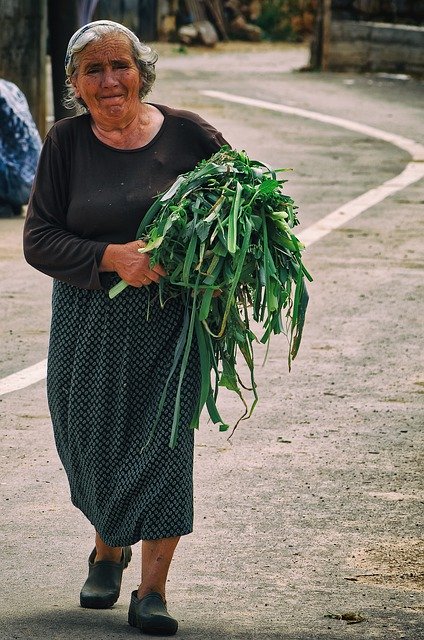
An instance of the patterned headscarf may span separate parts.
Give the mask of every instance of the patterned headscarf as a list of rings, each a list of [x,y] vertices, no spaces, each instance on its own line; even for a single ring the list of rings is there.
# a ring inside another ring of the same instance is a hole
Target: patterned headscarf
[[[74,70],[70,65],[72,54],[79,50],[75,46],[80,37],[86,32],[97,26],[113,26],[117,31],[121,31],[123,33],[132,41],[136,44],[140,45],[140,42],[136,35],[129,29],[123,25],[114,21],[104,20],[100,20],[91,22],[78,29],[72,36],[69,41],[65,58],[65,70],[67,77],[71,76]]]

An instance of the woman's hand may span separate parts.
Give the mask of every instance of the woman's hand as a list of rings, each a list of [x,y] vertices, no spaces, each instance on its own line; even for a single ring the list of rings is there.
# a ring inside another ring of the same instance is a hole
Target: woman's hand
[[[162,276],[166,275],[166,272],[162,266],[158,264],[151,269],[149,265],[150,257],[148,253],[139,253],[139,249],[146,245],[141,239],[124,244],[109,244],[106,248],[99,269],[101,271],[115,271],[125,282],[134,287],[140,287],[144,285],[148,285],[152,282],[158,282]]]

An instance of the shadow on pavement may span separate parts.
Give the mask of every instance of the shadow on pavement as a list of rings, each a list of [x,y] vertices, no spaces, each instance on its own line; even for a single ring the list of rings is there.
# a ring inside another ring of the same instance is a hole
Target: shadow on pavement
[[[142,634],[136,629],[129,626],[126,620],[126,608],[122,605],[106,611],[82,610],[84,609],[53,611],[49,610],[5,617],[1,622],[2,630],[0,634],[1,640],[56,640],[112,640],[141,637],[154,637]],[[261,630],[252,628],[236,629],[220,628],[221,623],[217,620],[215,624],[208,625],[202,624],[197,625],[181,623],[175,640],[311,640],[311,634],[276,631],[268,629]],[[330,637],[314,633],[314,640]],[[154,636],[159,639],[163,636]]]

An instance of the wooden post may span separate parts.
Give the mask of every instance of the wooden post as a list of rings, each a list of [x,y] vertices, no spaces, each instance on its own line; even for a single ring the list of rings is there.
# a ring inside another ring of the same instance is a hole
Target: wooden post
[[[151,42],[157,38],[158,30],[158,4],[157,0],[139,0],[139,24],[138,35],[142,41]]]
[[[54,117],[56,121],[65,117],[72,115],[72,112],[65,108],[62,103],[65,81],[64,60],[69,40],[78,27],[77,3],[73,0],[48,0],[49,51],[51,60],[54,112]]]
[[[327,71],[330,52],[330,42],[331,20],[331,0],[322,0],[322,36],[321,67],[321,71]]]
[[[0,77],[17,85],[25,95],[32,115],[41,136],[44,137],[46,130],[46,52],[47,30],[47,0],[21,0],[17,2],[13,0],[0,0],[0,16],[1,20],[0,37]]]

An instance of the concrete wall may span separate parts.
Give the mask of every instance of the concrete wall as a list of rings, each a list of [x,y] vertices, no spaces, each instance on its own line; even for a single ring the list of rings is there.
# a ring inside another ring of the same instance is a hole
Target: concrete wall
[[[331,20],[328,66],[329,70],[338,71],[345,70],[368,71],[379,71],[397,73],[404,73],[424,77],[424,27],[370,22],[361,22],[345,20],[341,21]]]

